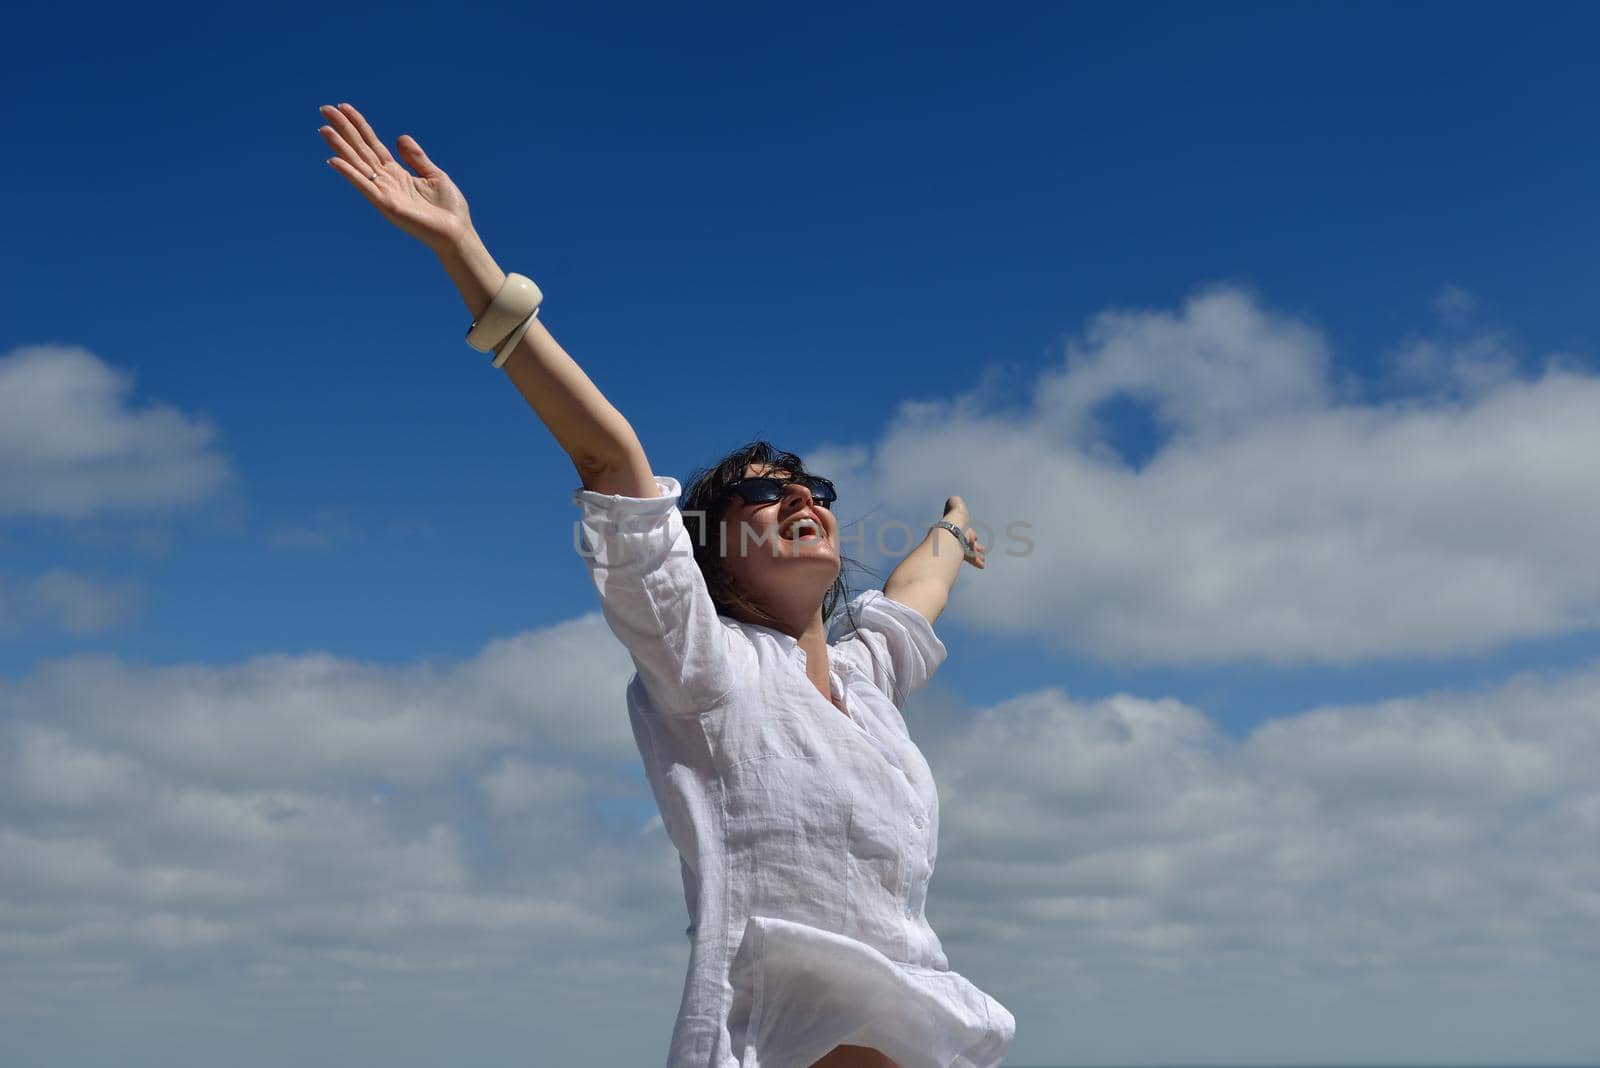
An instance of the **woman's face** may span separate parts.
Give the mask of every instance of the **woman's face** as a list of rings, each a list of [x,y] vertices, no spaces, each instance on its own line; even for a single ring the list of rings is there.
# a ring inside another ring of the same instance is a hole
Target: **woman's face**
[[[754,463],[745,470],[746,477],[770,476],[786,483],[780,500],[764,504],[748,504],[737,494],[731,494],[722,520],[725,533],[725,565],[737,588],[759,603],[769,604],[791,616],[804,605],[806,614],[818,609],[842,569],[838,545],[838,521],[830,508],[817,504],[804,484],[791,481],[787,472]],[[801,518],[813,518],[819,526],[816,536],[793,537],[791,527]]]

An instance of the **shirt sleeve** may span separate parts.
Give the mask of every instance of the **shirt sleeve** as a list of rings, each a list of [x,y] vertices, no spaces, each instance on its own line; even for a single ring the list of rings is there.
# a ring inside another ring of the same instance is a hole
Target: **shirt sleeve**
[[[874,683],[900,709],[911,693],[921,689],[946,658],[947,650],[926,618],[916,609],[889,598],[879,590],[866,590],[849,602],[858,624],[856,631],[848,631],[848,618],[842,610],[836,612],[830,621],[830,629],[841,636],[840,645],[858,640],[864,648],[857,657],[858,666],[872,674]]]
[[[676,478],[655,475],[660,497],[638,498],[580,489],[572,497],[581,510],[581,543],[578,548],[599,591],[604,619],[629,652],[646,691],[662,710],[695,713],[718,704],[731,690],[735,676],[732,637],[718,614],[693,555],[693,545],[676,502],[682,490]]]

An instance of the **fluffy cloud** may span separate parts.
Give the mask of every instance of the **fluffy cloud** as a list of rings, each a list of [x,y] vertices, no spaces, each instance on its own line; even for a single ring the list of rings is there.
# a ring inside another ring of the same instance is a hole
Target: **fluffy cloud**
[[[904,404],[878,443],[827,445],[808,454],[806,462],[846,483],[849,498],[886,505],[852,530],[870,560],[893,562],[904,537],[888,530],[893,522],[924,530],[947,495],[959,492],[989,532],[989,568],[960,582],[950,611],[964,623],[1127,664],[1192,663],[1250,659],[1287,664],[1478,653],[1509,641],[1592,629],[1600,619],[1600,511],[1594,504],[1590,458],[1600,453],[1600,377],[1549,358],[1537,374],[1522,374],[1500,335],[1451,329],[1406,343],[1391,377],[1427,387],[1418,398],[1366,400],[1358,383],[1331,373],[1327,343],[1314,328],[1265,308],[1249,291],[1217,286],[1194,295],[1180,310],[1105,312],[1068,346],[1066,363],[1039,376],[1023,411],[992,405],[986,387],[951,400]],[[1112,444],[1104,408],[1122,400],[1145,407],[1158,437],[1154,454],[1144,463],[1129,463]],[[1471,306],[1459,296],[1445,303],[1458,318]]]
[[[658,827],[621,701],[632,663],[596,613],[562,625],[492,643],[465,664],[376,667],[323,656],[261,656],[236,665],[144,667],[110,657],[78,656],[45,662],[20,681],[0,683],[0,1011],[43,1028],[113,1002],[143,1035],[167,1012],[226,1014],[232,998],[267,998],[233,1020],[241,1027],[306,1003],[437,995],[443,1005],[467,992],[484,1005],[512,996],[540,1005],[607,977],[669,983],[683,939],[675,853]],[[618,807],[632,813],[617,831]]]
[[[76,537],[86,545],[129,544],[145,552],[165,551],[169,535],[163,530],[98,530],[82,525],[86,521],[188,506],[209,498],[231,477],[227,460],[217,452],[212,424],[167,405],[134,406],[130,400],[134,378],[113,368],[82,348],[69,346],[25,346],[0,357],[0,518],[39,518],[77,522]],[[97,578],[60,566],[31,575],[0,574],[0,633],[52,630],[83,636],[102,633],[138,615],[144,591],[138,580]]]
[[[632,666],[597,614],[492,643],[466,662],[380,666],[320,654],[154,667],[100,655],[46,660],[0,689],[0,1048],[89,1065],[131,1048],[150,1062],[207,1059],[248,1066],[305,1057],[406,1064],[525,1058],[630,1063],[660,1059],[688,955],[679,868],[640,771],[621,696]],[[1243,740],[1225,737],[1204,709],[1156,694],[1079,697],[1053,687],[974,710],[936,683],[913,698],[906,716],[934,768],[942,802],[939,857],[928,910],[953,962],[1019,1016],[1018,1062],[1260,1062],[1311,1049],[1323,1060],[1584,1061],[1600,1052],[1587,1010],[1599,996],[1600,666],[1271,719]],[[1214,288],[1174,312],[1108,312],[1037,383],[1025,412],[998,411],[984,393],[904,406],[881,442],[833,446],[806,458],[903,519],[957,491],[995,528],[988,571],[963,579],[951,608],[964,621],[1125,661],[1328,660],[1471,652],[1508,639],[1592,625],[1599,583],[1583,461],[1600,436],[1600,381],[1554,361],[1528,376],[1502,336],[1472,330],[1470,296],[1442,294],[1443,331],[1408,339],[1391,354],[1393,381],[1422,395],[1376,403],[1335,374],[1321,334],[1236,289]],[[97,456],[140,466],[146,504],[208,469],[207,433],[180,416],[122,411],[122,385],[83,353],[0,360],[0,382],[100,430],[80,442],[0,422],[0,510],[69,517],[133,504],[104,487]],[[0,586],[0,616],[22,604],[90,631],[125,610],[108,590],[64,570],[44,584]],[[1124,459],[1105,423],[1108,402],[1144,404],[1161,439],[1148,462]],[[1010,521],[1027,520],[1032,553],[1008,558]],[[56,473],[68,488],[52,497],[25,490]]]
[[[473,1039],[513,1052],[517,1020],[527,1020],[548,1044],[610,1063],[659,1056],[687,960],[677,858],[655,818],[621,702],[630,663],[595,614],[493,644],[459,665],[376,667],[324,657],[259,657],[233,666],[149,668],[88,656],[49,662],[0,692],[0,1004],[37,1032],[111,1002],[144,1028],[167,1011],[210,1014],[221,1052],[259,1021],[315,1005],[390,1020],[416,1002],[418,1051]],[[1415,1055],[1570,1058],[1586,1047],[1569,999],[1594,987],[1600,888],[1600,665],[1563,675],[1522,675],[1489,690],[1429,693],[1363,707],[1332,707],[1269,722],[1241,741],[1225,738],[1202,708],[1124,693],[1086,701],[1050,688],[974,711],[937,685],[915,696],[906,715],[934,767],[941,795],[940,857],[929,913],[955,965],[1016,1011],[1031,1059],[1093,1060],[1096,1049],[1131,1059],[1182,1060],[1201,1043],[1215,1060],[1262,1058],[1311,1045],[1330,1059]],[[620,1006],[649,1006],[606,1034],[587,1034],[581,1020]],[[1437,1026],[1381,1028],[1397,1000]],[[1119,1020],[1136,1004],[1163,1022],[1130,1034]]]
[[[1056,689],[1024,695],[981,712],[971,730],[940,740],[932,755],[946,807],[943,850],[953,856],[933,885],[951,911],[944,923],[1002,973],[1004,961],[1027,962],[1013,989],[1038,1019],[1065,1019],[1057,1046],[1083,1062],[1114,1053],[1126,1060],[1258,1061],[1309,1048],[1340,1062],[1411,1056],[1464,1063],[1494,1056],[1570,1060],[1594,1054],[1596,1036],[1575,1006],[1600,991],[1591,962],[1600,954],[1600,719],[1600,665],[1562,675],[1524,675],[1480,692],[1434,692],[1363,707],[1328,708],[1270,721],[1239,742],[1223,738],[1199,709],[1124,694],[1081,702]],[[1165,1013],[1158,1028],[1119,1034],[1114,1022],[1125,1002]]]
[[[205,418],[188,415],[168,405],[133,406],[129,400],[134,381],[82,348],[67,346],[25,346],[0,358],[0,515],[81,519],[104,513],[186,506],[209,496],[230,477],[226,460],[215,451],[215,430]]]

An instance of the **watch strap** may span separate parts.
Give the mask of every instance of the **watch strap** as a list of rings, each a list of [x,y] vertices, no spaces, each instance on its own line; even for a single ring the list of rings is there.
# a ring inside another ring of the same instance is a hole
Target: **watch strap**
[[[965,532],[958,526],[948,521],[942,520],[935,524],[935,527],[941,527],[950,531],[956,535],[963,546],[964,554],[969,555],[973,552],[970,541]]]

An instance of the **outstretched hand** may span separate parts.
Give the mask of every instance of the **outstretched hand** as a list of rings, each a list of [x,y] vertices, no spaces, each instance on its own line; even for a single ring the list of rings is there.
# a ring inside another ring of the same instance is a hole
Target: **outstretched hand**
[[[954,524],[962,529],[971,545],[971,551],[964,553],[963,560],[981,569],[985,568],[986,547],[979,541],[974,530],[969,526],[970,518],[967,506],[960,496],[947,497],[943,519]]]
[[[445,172],[433,164],[413,137],[402,135],[396,144],[402,158],[396,161],[362,115],[346,102],[338,107],[323,105],[320,110],[329,123],[318,130],[337,154],[328,161],[377,208],[384,218],[437,253],[453,245],[473,229],[465,197]]]

